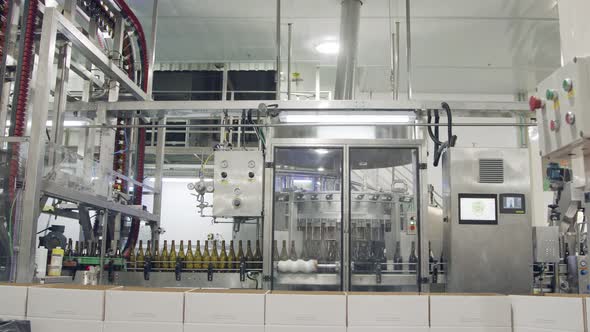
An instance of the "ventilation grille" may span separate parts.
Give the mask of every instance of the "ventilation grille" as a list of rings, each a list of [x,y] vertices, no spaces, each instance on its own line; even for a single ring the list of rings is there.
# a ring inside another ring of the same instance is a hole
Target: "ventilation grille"
[[[484,183],[499,184],[504,183],[504,168],[503,159],[479,159],[479,183]]]

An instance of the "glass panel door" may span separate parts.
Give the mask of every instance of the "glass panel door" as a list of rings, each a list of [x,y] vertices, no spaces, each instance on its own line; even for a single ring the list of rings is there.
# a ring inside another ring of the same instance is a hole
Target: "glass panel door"
[[[274,179],[273,258],[273,277],[272,288],[280,290],[342,290],[342,221],[343,211],[342,194],[343,148],[287,148],[277,147],[274,151]]]
[[[417,150],[409,148],[349,148],[350,196],[350,285],[351,291],[418,291],[418,278],[420,266],[420,257],[417,215]]]

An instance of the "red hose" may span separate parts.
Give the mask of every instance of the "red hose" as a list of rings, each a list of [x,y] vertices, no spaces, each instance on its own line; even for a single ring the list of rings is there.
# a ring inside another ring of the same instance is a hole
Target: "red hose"
[[[15,110],[15,121],[12,135],[20,137],[24,135],[26,118],[26,110],[29,93],[29,89],[33,59],[33,55],[34,37],[38,4],[38,0],[32,0],[29,5],[25,29],[23,56],[21,60],[21,68],[22,68],[16,105]],[[10,164],[9,189],[9,195],[11,202],[14,198],[14,193],[16,186],[16,181],[19,170],[19,163],[20,147],[18,143],[13,146]]]

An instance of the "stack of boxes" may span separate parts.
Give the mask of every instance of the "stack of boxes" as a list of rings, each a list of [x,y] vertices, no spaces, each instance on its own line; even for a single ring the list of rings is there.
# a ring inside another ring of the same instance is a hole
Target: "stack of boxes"
[[[25,319],[28,293],[28,285],[20,284],[0,284],[0,320],[21,320]]]
[[[590,307],[584,308],[584,301],[588,300],[577,296],[571,296],[562,295],[558,296],[510,296],[512,305],[513,332],[529,332],[548,331],[555,332],[581,332],[585,331],[584,316],[588,315],[587,311]]]
[[[432,294],[430,297],[430,321],[431,331],[436,332],[512,332],[510,297],[494,294]]]
[[[105,290],[113,287],[62,285],[47,285],[38,287],[29,287],[28,291],[27,312],[27,319],[31,321],[32,331],[39,332],[57,332],[72,331],[103,332],[104,308],[104,302]]]
[[[347,317],[348,323],[348,332],[425,332],[429,331],[429,297],[425,295],[420,295],[417,293],[368,293],[348,293]]]
[[[203,331],[214,332],[229,332],[233,331],[250,332],[264,332],[265,314],[265,291],[253,290],[195,290],[185,293],[184,324],[184,332],[199,332]]]
[[[127,332],[132,331],[155,332],[165,331],[168,332],[183,332],[184,312],[184,293],[191,289],[175,288],[142,288],[124,287],[106,291],[105,304],[104,332]]]
[[[345,293],[335,292],[271,292],[266,295],[266,307],[265,332],[346,332],[346,318],[347,298]]]

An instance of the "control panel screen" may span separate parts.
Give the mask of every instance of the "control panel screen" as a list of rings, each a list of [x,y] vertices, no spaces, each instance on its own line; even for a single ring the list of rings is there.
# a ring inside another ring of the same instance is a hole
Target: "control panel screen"
[[[501,204],[500,213],[505,214],[526,214],[525,203],[525,198],[524,194],[501,194],[500,197]]]
[[[497,208],[497,196],[492,194],[459,194],[459,224],[470,224],[493,225],[498,223]]]

